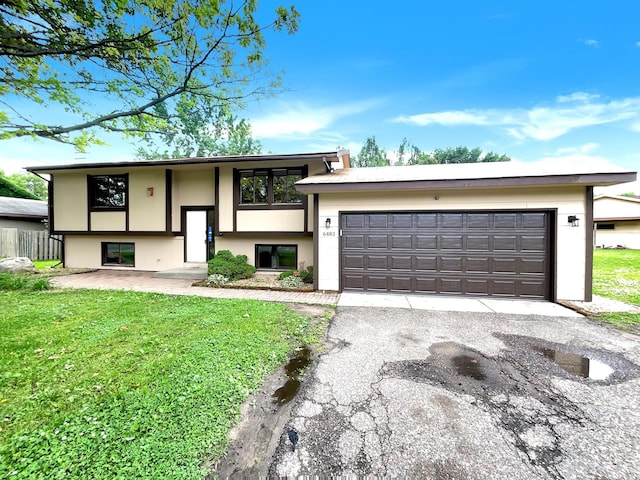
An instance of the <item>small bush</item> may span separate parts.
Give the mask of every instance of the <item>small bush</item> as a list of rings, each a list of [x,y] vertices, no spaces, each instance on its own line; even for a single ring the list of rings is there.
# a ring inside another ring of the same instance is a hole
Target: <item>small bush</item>
[[[250,277],[255,273],[256,269],[254,266],[247,264],[247,255],[239,255],[235,256],[228,250],[220,250],[208,263],[208,274],[213,275],[217,274],[227,278],[229,282]]]
[[[292,276],[297,272],[293,270],[289,270],[287,271],[281,272],[278,278],[279,280],[283,280]]]
[[[304,282],[300,277],[291,275],[283,279],[276,282],[277,286],[287,288],[300,288],[304,286]]]
[[[9,291],[23,290],[24,291],[39,291],[51,288],[49,280],[50,279],[28,275],[23,275],[11,273],[0,273],[0,290]]]
[[[221,285],[228,283],[229,279],[229,278],[224,276],[220,274],[212,274],[214,275],[209,275],[205,282],[206,284]]]
[[[311,284],[313,283],[313,266],[308,266],[306,270],[304,270],[300,271],[300,277],[303,281],[304,283]]]

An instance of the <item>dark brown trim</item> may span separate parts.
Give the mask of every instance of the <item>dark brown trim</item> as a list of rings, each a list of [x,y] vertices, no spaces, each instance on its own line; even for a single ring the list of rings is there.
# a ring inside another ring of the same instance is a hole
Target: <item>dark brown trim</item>
[[[77,231],[62,230],[58,231],[51,231],[50,235],[64,235],[87,236],[102,236],[109,235],[129,237],[138,236],[157,236],[161,237],[178,236],[182,236],[181,232],[150,231]]]
[[[318,253],[319,245],[319,194],[315,193],[317,194],[313,194],[313,244],[313,286],[314,290],[318,290],[318,280],[319,258],[319,251]]]
[[[233,202],[232,211],[233,209],[232,218],[232,226],[233,232],[237,232],[237,212],[238,206],[240,202],[240,190],[239,186],[240,182],[240,174],[237,169],[233,169],[233,173],[232,177],[233,185],[232,184],[233,192]]]
[[[199,158],[190,158],[127,162],[77,163],[79,164],[59,165],[26,167],[26,170],[33,173],[38,172],[48,173],[55,170],[91,169],[114,168],[131,168],[149,166],[167,166],[213,164],[236,163],[245,162],[254,164],[256,163],[280,161],[303,162],[316,160],[321,161],[324,159],[331,162],[338,162],[340,157],[347,152],[340,150],[338,151],[309,153],[287,154],[245,155]]]
[[[592,220],[596,223],[603,222],[617,222],[632,221],[636,221],[640,220],[640,217],[611,217],[607,218],[595,218]]]
[[[585,240],[586,257],[585,266],[585,296],[584,301],[588,302],[592,302],[593,276],[593,261],[594,239],[593,201],[594,197],[593,186],[587,186],[585,194],[585,227],[586,231]]]
[[[557,225],[558,213],[558,208],[549,211],[549,239],[550,243],[549,248],[550,248],[549,253],[550,268],[549,272],[549,299],[552,303],[557,301],[557,255],[558,233]]]
[[[86,175],[87,187],[87,196],[86,200],[87,210],[87,226],[86,228],[89,233],[92,230],[91,225],[91,215],[92,211],[91,206],[91,202],[92,188],[90,175]]]
[[[283,231],[279,232],[265,231],[253,231],[249,232],[219,232],[219,236],[230,238],[269,238],[292,237],[313,237],[313,232],[287,232]]]
[[[465,179],[416,180],[360,182],[322,183],[298,183],[297,188],[300,192],[308,194],[315,193],[343,191],[411,190],[437,188],[469,188],[492,187],[526,186],[563,185],[610,185],[636,181],[636,172],[624,172],[620,173],[584,174],[510,177]]]
[[[165,172],[165,232],[169,234],[172,230],[172,195],[173,173],[172,169],[166,169]]]
[[[55,196],[54,195],[54,176],[51,174],[48,183],[48,228],[49,232],[55,231],[54,200]]]
[[[214,237],[219,236],[219,220],[220,198],[220,168],[216,166],[214,169],[214,201],[215,205],[214,214]],[[235,231],[235,224],[234,229]]]
[[[129,179],[129,175],[127,172],[125,175],[126,182],[125,189],[125,230],[128,232],[130,229],[130,198]]]

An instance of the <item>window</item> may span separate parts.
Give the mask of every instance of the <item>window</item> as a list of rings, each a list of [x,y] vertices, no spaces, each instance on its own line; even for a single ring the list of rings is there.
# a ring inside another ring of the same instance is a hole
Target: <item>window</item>
[[[599,230],[614,230],[615,228],[615,224],[611,223],[608,224],[598,223],[596,227],[598,231]]]
[[[107,266],[135,266],[135,243],[120,243],[102,242],[102,265]]]
[[[239,201],[241,206],[263,206],[267,207],[272,206],[276,207],[281,206],[302,206],[304,197],[298,193],[295,187],[295,183],[304,177],[303,168],[283,168],[281,169],[243,170],[239,172]]]
[[[89,196],[91,209],[102,210],[125,210],[127,202],[128,177],[125,173],[124,175],[103,175],[89,176]]]
[[[256,268],[263,269],[281,269],[288,270],[297,268],[297,245],[256,245]]]

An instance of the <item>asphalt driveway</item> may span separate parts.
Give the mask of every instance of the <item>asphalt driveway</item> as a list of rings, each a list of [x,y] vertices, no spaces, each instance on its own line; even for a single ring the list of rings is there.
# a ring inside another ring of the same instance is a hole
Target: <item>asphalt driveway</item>
[[[362,475],[419,478],[465,479],[576,478],[639,478],[640,463],[640,338],[602,326],[579,316],[555,316],[478,311],[460,312],[381,307],[339,306],[329,332],[330,350],[321,356],[314,371],[307,376],[287,426],[296,430],[299,440],[295,452],[284,428],[268,474],[277,476]]]

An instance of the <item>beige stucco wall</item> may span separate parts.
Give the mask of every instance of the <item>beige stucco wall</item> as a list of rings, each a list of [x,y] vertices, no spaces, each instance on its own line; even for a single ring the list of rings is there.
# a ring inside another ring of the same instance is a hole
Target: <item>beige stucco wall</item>
[[[135,169],[129,175],[129,231],[164,231],[166,219],[165,209],[166,201],[166,182],[164,169],[151,169],[143,170]],[[153,188],[153,194],[151,197],[148,193],[148,188]]]
[[[155,271],[180,267],[184,266],[183,257],[183,237],[154,237],[146,236],[142,237],[130,236],[104,235],[104,237],[88,236],[65,235],[65,266],[72,268],[131,269],[133,267],[114,267],[102,266],[101,247],[101,242],[133,242],[135,246],[135,270],[144,270]]]
[[[623,246],[630,249],[640,249],[640,221],[626,221],[624,222],[602,222],[605,223],[613,223],[615,226],[614,230],[595,230],[595,246],[608,248],[611,247]]]
[[[230,167],[220,167],[219,192],[220,204],[218,207],[219,231],[233,231],[233,209],[234,205],[233,184],[233,168],[229,166]]]
[[[214,205],[215,201],[214,186],[214,166],[206,169],[192,170],[173,170],[172,205],[172,230],[175,232],[181,230],[181,206],[209,206]]]
[[[320,194],[319,217],[321,221],[318,232],[319,257],[318,274],[318,288],[322,290],[339,290],[339,257],[340,251],[339,222],[340,212],[359,211],[432,210],[496,210],[557,209],[556,277],[557,281],[556,292],[558,300],[583,300],[585,296],[586,230],[584,221],[586,209],[585,187],[565,187],[543,188],[526,187],[521,189],[507,188],[497,188],[490,190],[480,190],[474,189],[382,192],[328,193]],[[568,215],[577,215],[582,221],[582,228],[572,227],[567,221]],[[325,229],[324,222],[327,217],[332,219],[331,229]]]
[[[86,173],[65,173],[55,173],[53,190],[54,198],[54,224],[51,230],[64,231],[86,231],[88,227],[87,223],[88,213],[87,184],[87,178]]]
[[[248,256],[248,264],[255,265],[255,246],[259,244],[274,245],[298,245],[298,268],[302,268],[301,263],[304,263],[304,267],[313,266],[313,243],[312,238],[290,238],[292,237],[263,238],[257,237],[249,239],[237,238],[225,238],[224,236],[216,238],[215,245],[216,252],[220,250],[230,250],[235,256],[240,254]]]
[[[125,231],[126,227],[126,212],[122,211],[112,212],[107,211],[103,212],[91,212],[91,231]]]
[[[614,198],[602,197],[594,200],[594,218],[609,218],[632,217],[640,217],[640,202],[638,201],[616,199]]]
[[[295,210],[275,210],[239,210],[237,213],[237,231],[240,232],[246,231],[265,232],[304,232],[304,210],[299,209]]]

